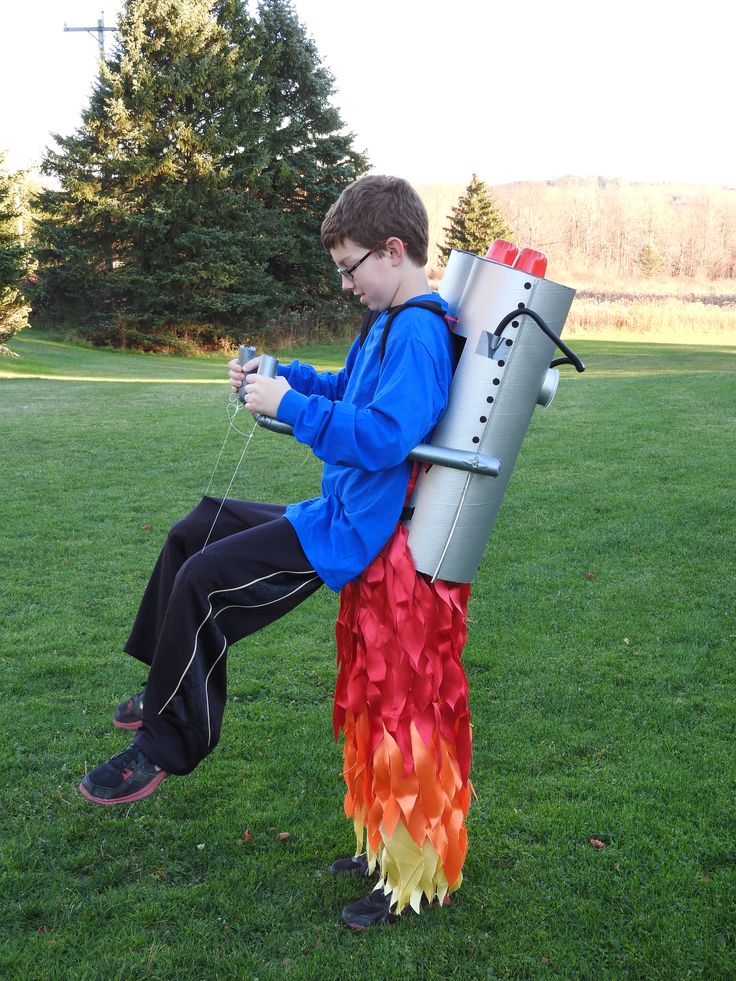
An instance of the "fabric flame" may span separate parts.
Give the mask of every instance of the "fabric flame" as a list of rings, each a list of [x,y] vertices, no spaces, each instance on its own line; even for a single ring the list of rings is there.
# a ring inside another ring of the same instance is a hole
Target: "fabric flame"
[[[467,847],[466,818],[470,801],[471,734],[467,680],[461,661],[467,634],[467,607],[471,586],[430,579],[416,572],[407,543],[408,532],[400,525],[385,547],[362,575],[342,589],[336,630],[338,673],[333,716],[335,738],[344,733],[345,814],[353,820],[358,852],[367,851],[371,873],[379,866],[382,886],[400,913],[408,904],[418,913],[423,900],[441,902],[460,886]]]

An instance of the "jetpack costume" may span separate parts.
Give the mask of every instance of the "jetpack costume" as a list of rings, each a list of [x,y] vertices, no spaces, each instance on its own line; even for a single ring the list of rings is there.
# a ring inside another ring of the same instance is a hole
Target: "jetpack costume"
[[[399,913],[409,904],[418,913],[423,903],[441,902],[460,886],[467,845],[465,821],[470,802],[471,732],[467,681],[461,660],[467,633],[466,616],[470,585],[478,569],[517,456],[536,404],[547,406],[555,395],[561,362],[585,368],[560,337],[575,291],[543,278],[547,263],[543,254],[498,241],[483,258],[453,249],[439,292],[454,318],[459,353],[445,412],[427,444],[419,445],[410,456],[416,461],[400,523],[382,551],[359,576],[342,589],[336,630],[338,671],[333,714],[335,736],[344,735],[345,813],[354,823],[358,852],[367,851],[370,872],[379,869],[381,884]],[[292,431],[282,422],[260,417],[262,426],[281,432]],[[263,356],[260,370],[270,374],[277,370],[274,359]],[[564,355],[553,361],[556,346]]]

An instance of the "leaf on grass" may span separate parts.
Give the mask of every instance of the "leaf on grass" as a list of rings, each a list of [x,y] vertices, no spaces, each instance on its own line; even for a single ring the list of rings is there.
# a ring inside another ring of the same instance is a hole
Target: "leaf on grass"
[[[603,849],[607,846],[604,842],[596,838],[589,838],[589,842],[594,848],[599,849]]]
[[[276,835],[276,839],[280,841],[285,841],[289,839],[290,837],[290,833],[288,832],[281,832]]]
[[[247,842],[253,840],[253,835],[251,829],[248,828],[244,831],[242,836],[242,840]]]
[[[589,580],[593,580],[597,578],[597,574],[595,572],[589,571],[585,573],[585,578]]]

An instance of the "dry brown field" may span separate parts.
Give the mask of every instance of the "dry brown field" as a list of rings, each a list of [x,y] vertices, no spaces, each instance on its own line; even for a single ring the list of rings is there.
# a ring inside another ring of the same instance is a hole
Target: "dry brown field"
[[[542,249],[549,256],[548,277],[578,290],[564,333],[568,337],[633,340],[676,343],[736,345],[736,279],[713,276],[712,247],[690,263],[696,274],[672,276],[663,270],[646,277],[635,271],[611,268],[610,248],[600,260],[589,251],[584,261],[574,253],[568,236],[571,201],[579,199],[580,187],[562,182],[559,188],[524,185],[487,188],[513,226],[520,214],[519,199],[532,197],[544,211],[544,221],[540,221],[540,234],[551,243],[525,240],[533,221],[528,213],[526,229],[518,235],[518,244]],[[729,256],[736,248],[732,234],[734,190],[671,188],[664,185],[623,185],[630,205],[624,217],[616,216],[633,243],[641,228],[641,215],[649,210],[651,229],[656,215],[657,245],[664,256],[675,248],[673,209],[680,207],[680,236],[683,228],[682,207],[687,207],[689,235],[696,216],[720,228],[720,254]],[[443,271],[436,256],[453,208],[466,187],[459,185],[416,185],[428,209],[430,225],[430,280],[435,287],[440,284]],[[605,208],[593,221],[610,229],[613,219]],[[591,241],[603,241],[603,232],[592,225],[585,233]],[[552,210],[548,204],[553,189],[559,210]],[[701,241],[713,243],[703,224]],[[634,243],[627,248],[633,255]],[[555,221],[561,228],[557,236]]]

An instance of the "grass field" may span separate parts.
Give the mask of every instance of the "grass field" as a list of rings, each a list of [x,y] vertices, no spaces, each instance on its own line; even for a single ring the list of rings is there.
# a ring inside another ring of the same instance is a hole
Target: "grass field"
[[[221,359],[175,359],[49,343],[27,335],[10,344],[21,358],[0,360],[0,694],[2,708],[0,790],[0,977],[16,979],[278,979],[733,979],[736,975],[736,727],[734,581],[736,348],[576,342],[589,371],[564,373],[554,404],[536,412],[473,592],[466,662],[474,726],[473,805],[464,885],[449,908],[403,918],[398,926],[361,934],[343,929],[339,909],[366,891],[365,883],[326,874],[329,860],[352,849],[352,831],[342,815],[341,756],[330,735],[337,597],[324,589],[282,622],[232,648],[228,706],[221,745],[191,776],[168,780],[152,798],[125,808],[94,808],[75,790],[85,771],[128,744],[109,719],[115,703],[141,686],[142,670],[120,652],[147,576],[169,525],[195,504],[209,479],[228,425]],[[318,487],[320,465],[298,443],[258,430],[232,492],[238,496],[282,502],[312,495]],[[225,491],[243,442],[231,433],[212,490]],[[345,351],[330,347],[297,353],[329,368],[339,364]]]

